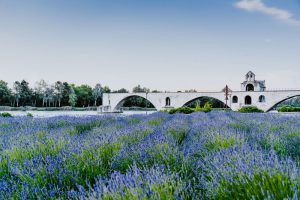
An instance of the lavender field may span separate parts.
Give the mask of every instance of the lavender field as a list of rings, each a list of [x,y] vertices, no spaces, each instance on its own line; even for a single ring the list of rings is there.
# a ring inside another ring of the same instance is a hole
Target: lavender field
[[[128,200],[143,199],[292,199],[300,199],[300,116],[271,114],[245,114],[233,112],[220,112],[214,111],[209,113],[198,112],[188,115],[178,114],[156,113],[149,115],[136,115],[128,116],[112,115],[77,117],[66,116],[45,118],[35,118],[23,116],[16,117],[0,118],[0,199],[124,199]]]

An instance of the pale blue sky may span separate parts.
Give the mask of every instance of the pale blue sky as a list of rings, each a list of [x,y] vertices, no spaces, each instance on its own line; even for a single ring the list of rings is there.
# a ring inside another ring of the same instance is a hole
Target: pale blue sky
[[[257,78],[266,80],[267,88],[300,88],[300,0],[136,0],[0,0],[0,78],[11,84],[14,80],[26,79],[33,85],[37,80],[44,79],[51,83],[57,80],[72,82],[78,84],[86,83],[92,85],[98,82],[116,89],[123,87],[129,89],[138,84],[154,89],[175,91],[194,88],[200,90],[220,90],[226,83],[233,89],[238,89],[247,71],[251,70],[257,74]]]

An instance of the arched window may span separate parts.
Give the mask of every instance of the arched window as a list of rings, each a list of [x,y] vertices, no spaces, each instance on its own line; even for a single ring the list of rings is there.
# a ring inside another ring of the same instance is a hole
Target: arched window
[[[248,84],[246,87],[246,91],[254,91],[254,86],[252,84]]]
[[[232,103],[238,103],[238,97],[237,96],[233,96],[232,101]]]
[[[260,95],[259,98],[259,102],[261,103],[265,102],[265,96],[264,95]]]
[[[171,105],[171,101],[169,97],[167,97],[166,100],[166,106],[170,106]]]
[[[250,96],[246,96],[245,99],[245,105],[251,105],[252,104],[252,100]]]

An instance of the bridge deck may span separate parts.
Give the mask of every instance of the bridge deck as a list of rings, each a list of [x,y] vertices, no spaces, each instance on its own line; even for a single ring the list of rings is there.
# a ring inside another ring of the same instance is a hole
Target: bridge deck
[[[121,105],[124,100],[133,96],[139,96],[145,98],[153,104],[157,110],[165,109],[166,106],[173,107],[181,107],[187,103],[197,98],[206,96],[217,99],[224,103],[226,102],[224,92],[220,91],[206,91],[204,92],[172,92],[150,93],[107,93],[103,94],[103,106],[110,106],[109,111],[117,111],[120,109]],[[295,96],[300,96],[300,89],[283,89],[279,90],[252,91],[231,91],[229,94],[228,106],[233,110],[237,110],[242,107],[251,105],[259,108],[265,111],[269,111],[271,109],[276,105],[281,102]],[[166,98],[170,99],[170,105],[166,105]],[[238,99],[237,103],[231,101],[233,97]],[[248,101],[245,101],[247,97]],[[250,104],[248,103],[250,98]],[[262,98],[265,101],[261,101]]]

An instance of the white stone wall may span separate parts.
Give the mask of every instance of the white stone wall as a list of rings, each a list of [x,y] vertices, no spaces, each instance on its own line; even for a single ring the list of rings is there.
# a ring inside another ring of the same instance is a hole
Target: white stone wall
[[[293,90],[289,91],[255,91],[243,92],[241,91],[237,92],[233,92],[231,96],[237,96],[238,98],[238,103],[230,103],[232,110],[237,110],[242,107],[248,105],[245,105],[245,98],[247,95],[251,97],[252,101],[252,106],[255,106],[265,111],[269,111],[269,109],[270,109],[280,102],[289,98],[300,95],[300,90],[296,91],[297,90]],[[259,96],[264,94],[265,98],[265,102],[259,102]]]
[[[147,93],[149,94],[143,93],[113,93],[109,94],[105,93],[103,96],[103,106],[111,105],[111,111],[115,110],[120,102],[126,98],[130,96],[140,96],[148,100],[154,105],[157,110],[165,109],[166,99],[168,96],[171,101],[170,107],[175,107],[173,108],[181,107],[188,102],[192,100],[197,98],[206,96],[215,98],[225,103],[225,97],[223,92],[206,92],[201,93]],[[228,102],[228,106],[233,110],[237,110],[242,107],[248,105],[245,105],[245,98],[248,94],[252,100],[252,105],[257,107],[265,111],[267,111],[275,105],[280,102],[288,98],[295,96],[300,95],[300,90],[296,91],[290,90],[292,91],[262,91],[264,92],[256,91],[252,91],[248,92],[242,91],[233,91]],[[265,98],[265,102],[259,102],[259,96],[264,94]],[[238,99],[238,103],[232,103],[232,97],[237,95]]]

